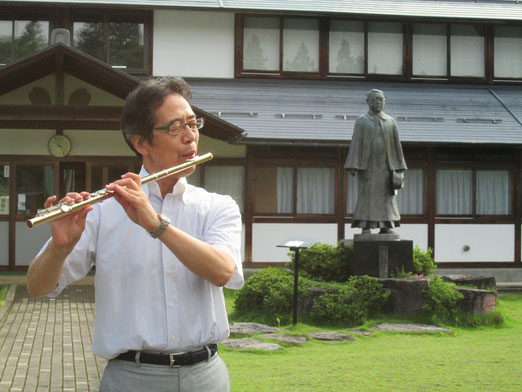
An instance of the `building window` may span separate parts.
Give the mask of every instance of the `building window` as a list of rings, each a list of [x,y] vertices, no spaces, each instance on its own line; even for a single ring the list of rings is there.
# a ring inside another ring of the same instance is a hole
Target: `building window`
[[[235,200],[239,207],[241,212],[244,212],[245,186],[245,170],[244,166],[228,165],[224,166],[218,165],[210,165],[204,168],[204,188],[208,191],[230,196]]]
[[[53,189],[54,182],[53,177],[53,167],[49,165],[45,166],[29,166],[16,166],[16,189],[17,201],[16,210],[18,215],[36,215],[38,209],[43,208],[45,202],[48,197],[54,194]]]
[[[312,214],[333,214],[335,210],[335,168],[321,168],[273,167],[258,166],[255,170],[255,213],[259,215],[270,215],[275,214],[279,215]]]
[[[243,70],[279,71],[280,19],[275,17],[246,17],[244,21],[244,31]]]
[[[447,26],[442,24],[416,23],[413,25],[412,42],[412,74],[415,76],[436,76],[443,77],[447,76]]]
[[[9,215],[9,188],[10,166],[8,165],[0,165],[0,215]]]
[[[5,20],[0,20],[0,66],[5,65],[19,58],[31,54],[48,46],[49,42],[49,21],[40,19],[19,19]]]
[[[405,181],[404,188],[400,190],[397,195],[397,201],[400,214],[409,215],[423,215],[425,211],[425,207],[424,203],[425,199],[425,177],[423,169],[415,169],[411,168],[405,171]]]
[[[437,172],[437,215],[470,215],[474,216],[481,215],[511,215],[511,176],[509,170],[439,169]]]
[[[494,78],[522,78],[522,27],[518,26],[495,26],[494,33]]]
[[[380,75],[389,80],[396,80],[426,78],[450,80],[458,78],[473,78],[477,82],[486,82],[486,75],[498,79],[522,79],[522,25],[500,25],[487,28],[483,25],[458,23],[450,24],[445,23],[359,20],[319,17],[313,18],[297,17],[240,15],[238,19],[237,42],[239,43],[236,76],[247,75],[284,76],[290,78],[330,78],[334,76],[359,79],[364,78],[375,79],[375,75]],[[491,49],[486,51],[486,42],[491,43]]]
[[[296,212],[299,214],[334,214],[334,209],[335,171],[333,168],[297,168],[297,201]]]
[[[476,210],[477,215],[511,215],[511,181],[509,171],[505,170],[477,170],[476,175]]]
[[[451,33],[450,40],[450,53],[451,63],[450,61],[451,76],[462,77],[478,77],[483,78],[485,75],[485,40],[483,28],[477,26],[456,24],[450,26]]]
[[[146,17],[142,15],[117,15],[102,13],[104,14],[80,14],[74,16],[73,29],[73,46],[81,51],[109,64],[114,68],[121,69],[131,73],[146,73],[148,66],[147,47],[146,43],[148,35],[149,24]]]
[[[283,71],[288,72],[319,72],[319,21],[315,19],[285,18],[283,32]]]
[[[365,54],[365,41],[364,22],[360,21],[330,20],[329,41],[329,73],[352,74],[359,75],[364,74]]]
[[[386,22],[368,22],[368,74],[374,74],[403,75],[403,42],[402,23]]]

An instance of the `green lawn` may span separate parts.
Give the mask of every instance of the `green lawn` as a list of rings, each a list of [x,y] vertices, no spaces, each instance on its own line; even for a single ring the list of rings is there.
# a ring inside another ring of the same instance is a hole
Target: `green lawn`
[[[311,341],[302,346],[287,346],[275,353],[257,352],[242,352],[222,347],[220,353],[229,368],[232,392],[293,391],[473,391],[522,391],[522,296],[502,296],[499,305],[508,319],[502,328],[484,327],[473,329],[453,329],[454,333],[447,335],[430,334],[376,333],[369,337],[358,337],[355,342],[335,343]],[[302,333],[317,329],[305,324],[298,324],[295,331]],[[233,312],[233,294],[226,292],[228,311]]]
[[[8,292],[9,286],[7,285],[0,285],[0,309],[1,309],[3,305]]]

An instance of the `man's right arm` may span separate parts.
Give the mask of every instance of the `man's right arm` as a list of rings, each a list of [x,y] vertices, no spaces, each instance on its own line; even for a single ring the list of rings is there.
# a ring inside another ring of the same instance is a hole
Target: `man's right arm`
[[[72,251],[79,240],[85,228],[86,214],[94,208],[91,206],[87,206],[75,213],[51,222],[51,229],[52,237],[45,248],[30,264],[27,275],[27,287],[29,294],[33,297],[39,297],[50,294],[57,287],[64,263],[67,257]],[[79,193],[68,193],[65,198],[60,201],[61,203],[65,202],[80,201],[89,196],[87,192]],[[53,196],[48,198],[44,206],[46,208],[50,207],[57,197]]]

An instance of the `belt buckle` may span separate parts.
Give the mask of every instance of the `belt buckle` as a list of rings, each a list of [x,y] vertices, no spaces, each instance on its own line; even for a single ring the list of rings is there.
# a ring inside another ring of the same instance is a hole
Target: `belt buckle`
[[[177,355],[180,355],[184,353],[180,352],[178,353],[173,353],[169,354],[169,358],[170,364],[169,363],[170,368],[179,367],[180,367],[180,365],[176,365],[175,362],[175,358],[173,358]]]

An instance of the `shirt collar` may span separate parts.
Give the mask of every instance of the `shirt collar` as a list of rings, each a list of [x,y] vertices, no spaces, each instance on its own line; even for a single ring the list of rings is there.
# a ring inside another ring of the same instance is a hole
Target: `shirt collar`
[[[188,183],[185,177],[181,177],[176,183],[171,193],[173,197],[174,196],[180,195],[182,200],[185,205],[186,203],[186,191]],[[150,182],[143,187],[143,189],[147,197],[153,196],[157,196],[161,198],[161,192],[159,187],[156,181],[152,181],[154,182]],[[142,177],[148,176],[150,173],[142,166],[139,174]]]

